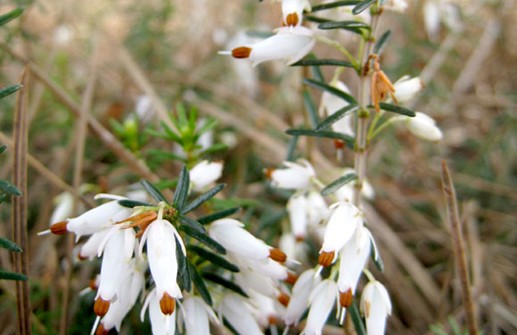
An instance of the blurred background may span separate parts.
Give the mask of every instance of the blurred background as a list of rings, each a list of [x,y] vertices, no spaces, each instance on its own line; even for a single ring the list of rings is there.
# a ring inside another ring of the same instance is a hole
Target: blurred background
[[[81,266],[65,262],[70,243],[63,237],[35,235],[48,227],[56,196],[73,186],[74,153],[80,142],[84,144],[84,157],[80,163],[81,184],[96,185],[86,189],[81,206],[88,206],[95,192],[124,192],[141,178],[173,180],[181,165],[156,154],[155,150],[176,152],[173,143],[147,135],[146,128],[156,128],[180,102],[197,108],[200,118],[214,117],[218,123],[210,141],[225,144],[207,156],[225,162],[226,197],[245,207],[244,215],[252,230],[275,245],[286,219],[285,204],[288,195],[269,188],[262,169],[278,167],[287,158],[289,137],[284,131],[307,123],[308,118],[302,98],[304,69],[270,61],[253,68],[247,62],[216,54],[269,32],[281,24],[280,4],[267,1],[150,0],[74,1],[38,0],[15,1],[5,0],[0,3],[0,15],[22,5],[26,11],[20,17],[1,28],[0,87],[17,83],[25,65],[29,63],[29,192],[30,280],[33,330],[37,334],[58,334],[65,291],[70,294],[68,334],[87,334],[94,319],[91,294],[78,295],[88,284],[99,264],[92,262]],[[447,160],[458,194],[478,323],[485,334],[516,334],[517,232],[517,113],[517,6],[513,0],[450,0],[430,27],[428,5],[439,0],[411,1],[405,13],[385,11],[380,30],[392,29],[391,39],[383,50],[382,68],[393,81],[405,75],[421,76],[426,88],[411,103],[412,109],[430,114],[445,134],[440,143],[427,143],[413,136],[403,127],[389,128],[373,146],[368,159],[368,178],[377,193],[371,204],[370,222],[385,264],[385,273],[375,273],[388,288],[395,308],[388,322],[388,334],[463,334],[464,315],[440,180],[440,163]],[[337,176],[339,167],[353,165],[353,151],[345,151],[343,161],[337,161],[332,140],[300,139],[294,155],[309,159],[317,167],[320,178],[328,183]],[[0,101],[0,143],[8,145],[8,153],[0,157],[0,178],[9,180],[12,175],[12,133],[15,96]],[[13,282],[0,281],[0,333],[14,334],[16,322]],[[145,334],[149,329],[140,325],[137,309],[124,324],[122,334]],[[1,207],[0,236],[11,236],[9,204]],[[86,137],[78,136],[80,110],[87,110],[89,126]],[[354,51],[358,42],[354,36],[345,33],[332,36]],[[319,58],[340,57],[330,47],[317,45],[313,52]],[[354,91],[357,77],[352,70],[345,70],[340,78]],[[11,269],[10,253],[0,250],[0,267]],[[332,68],[321,68],[327,80],[332,79]],[[310,89],[317,104],[322,92]],[[136,115],[137,125],[125,123]],[[331,327],[328,332],[340,333]]]

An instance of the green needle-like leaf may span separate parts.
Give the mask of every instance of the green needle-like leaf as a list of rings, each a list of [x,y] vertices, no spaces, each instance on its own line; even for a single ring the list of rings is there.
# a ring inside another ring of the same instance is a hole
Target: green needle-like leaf
[[[187,225],[182,225],[178,228],[184,232],[188,235],[195,239],[204,244],[213,250],[221,254],[226,254],[226,250],[223,246],[213,239],[206,234],[194,229]]]
[[[416,116],[415,112],[407,108],[387,103],[381,102],[380,104],[379,102],[379,107],[384,110],[390,112],[407,116],[411,117],[415,117]]]
[[[321,194],[325,196],[330,194],[334,192],[340,188],[344,185],[356,179],[357,175],[354,173],[349,173],[337,179],[328,185],[323,189],[322,188]]]
[[[183,208],[181,210],[181,214],[185,214],[195,209],[201,205],[201,204],[210,199],[222,190],[226,185],[227,184],[219,184],[214,187],[208,191],[202,194],[198,197],[189,203]]]
[[[292,66],[336,66],[349,67],[354,68],[353,64],[347,61],[342,60],[328,59],[303,59],[291,65]]]
[[[303,92],[303,99],[304,105],[308,113],[311,124],[314,128],[319,122],[319,118],[316,106],[313,99],[311,95],[307,89],[306,88]]]
[[[174,194],[173,203],[174,207],[181,210],[183,207],[188,196],[188,193],[190,181],[189,173],[184,164],[180,173],[176,189]]]
[[[355,141],[353,137],[340,133],[331,131],[324,131],[326,130],[318,131],[310,129],[288,129],[286,132],[287,134],[297,136],[308,136],[324,138],[328,138],[340,140],[346,143],[348,147],[353,148]]]
[[[14,195],[19,196],[21,195],[21,191],[13,184],[5,180],[0,180],[0,190],[10,195]]]
[[[289,141],[288,144],[286,159],[286,161],[294,161],[295,159],[295,153],[298,141],[299,136],[292,136]]]
[[[12,20],[19,16],[23,13],[23,9],[21,8],[16,8],[8,13],[0,16],[0,26],[2,26]]]
[[[183,224],[188,226],[195,230],[196,230],[200,233],[206,234],[206,231],[204,227],[197,221],[186,216],[182,216],[184,215],[180,216],[179,221]]]
[[[133,200],[128,199],[124,199],[122,200],[117,200],[118,204],[124,207],[132,208],[140,206],[152,206],[152,205],[147,203]]]
[[[0,90],[0,99],[1,99],[17,91],[23,87],[22,85],[18,84],[10,86],[9,86]]]
[[[391,32],[392,31],[388,30],[382,34],[377,41],[374,47],[373,52],[375,54],[380,55],[381,52],[383,47],[389,38],[391,34]]]
[[[320,131],[329,127],[334,123],[341,119],[342,118],[347,114],[355,112],[358,108],[358,105],[349,105],[340,109],[333,114],[329,116],[318,124],[315,129],[316,131]]]
[[[175,236],[176,244],[176,256],[178,267],[178,273],[177,278],[178,284],[180,288],[189,292],[191,291],[191,277],[188,265],[187,264],[187,259],[182,250],[180,246],[180,242],[178,240],[177,236]]]
[[[323,4],[314,6],[312,7],[311,12],[312,13],[319,11],[345,6],[351,6],[356,5],[362,1],[358,0],[349,0],[347,1],[337,1]]]
[[[188,249],[204,259],[218,266],[228,270],[232,272],[239,272],[239,268],[222,257],[218,255],[200,247],[199,246],[189,245]]]
[[[358,308],[356,302],[354,301],[350,307],[349,306],[348,310],[351,314],[351,318],[353,322],[355,330],[357,334],[358,335],[366,335],[367,333]]]
[[[206,303],[210,306],[212,306],[213,302],[209,291],[206,285],[205,284],[203,279],[194,266],[189,262],[188,261],[188,265],[191,276],[191,278],[198,292]]]
[[[241,287],[236,284],[217,275],[213,273],[202,273],[202,277],[235,292],[245,297],[249,297],[248,296]]]
[[[22,248],[15,243],[6,238],[2,237],[0,237],[0,247],[8,250],[14,252],[21,252],[23,251]]]
[[[369,25],[363,22],[357,21],[335,21],[331,22],[325,22],[318,24],[318,28],[323,30],[340,29],[350,30],[354,32],[355,32],[359,31],[356,29],[365,29],[370,30],[371,28]]]
[[[203,225],[208,224],[219,219],[221,219],[231,215],[239,211],[241,207],[233,207],[235,208],[231,208],[220,211],[203,217],[198,219],[197,221]]]
[[[168,203],[167,200],[163,194],[152,184],[148,181],[146,180],[142,180],[141,183],[145,190],[158,202],[164,201],[164,202]]]
[[[307,85],[312,86],[328,92],[336,96],[341,98],[351,104],[357,104],[356,100],[349,94],[332,86],[325,83],[321,82],[311,79],[304,79],[304,83],[309,84]]]
[[[365,0],[360,3],[359,3],[352,9],[352,13],[355,15],[357,15],[359,14],[370,7],[372,5],[378,1],[376,0]]]
[[[4,151],[8,148],[7,147],[6,145],[2,145],[1,147],[0,145],[0,154],[4,152],[6,152]]]
[[[23,281],[27,280],[27,276],[26,276],[22,274],[11,272],[0,270],[0,279],[7,280],[18,280]]]

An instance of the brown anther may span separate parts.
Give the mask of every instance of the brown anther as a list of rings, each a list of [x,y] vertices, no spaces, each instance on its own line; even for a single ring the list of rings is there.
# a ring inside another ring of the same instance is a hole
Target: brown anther
[[[287,273],[287,277],[284,281],[289,284],[292,285],[294,285],[296,282],[298,278],[298,276],[297,275],[293,273],[288,271]]]
[[[392,99],[397,105],[398,103],[394,94],[395,92],[395,88],[390,80],[380,68],[380,67],[377,55],[371,55],[370,58],[373,58],[374,64],[374,70],[371,81],[371,96],[372,104],[375,106],[376,112],[380,112],[380,102],[386,99],[387,95],[391,95]]]
[[[77,256],[77,258],[81,261],[87,260],[89,258],[86,256],[81,255],[81,254],[80,252]]]
[[[295,26],[298,24],[299,20],[297,13],[291,13],[286,16],[285,25],[288,26]]]
[[[335,251],[327,252],[324,251],[320,253],[318,260],[318,264],[319,264],[324,267],[327,267],[331,265],[334,259]]]
[[[277,301],[285,307],[289,304],[290,298],[287,294],[283,293],[280,293],[277,297]]]
[[[287,259],[287,256],[284,252],[279,249],[275,248],[271,248],[269,252],[269,256],[271,259],[280,263],[284,263]]]
[[[275,170],[271,168],[267,168],[265,169],[264,170],[264,174],[268,179],[272,179],[273,172],[275,171]]]
[[[344,141],[335,139],[334,141],[334,145],[336,149],[343,149],[345,147],[345,143]]]
[[[351,306],[353,298],[352,290],[350,289],[349,289],[345,292],[339,292],[339,302],[342,307],[347,308],[350,306]]]
[[[94,307],[94,313],[99,316],[102,317],[108,312],[110,305],[110,301],[104,300],[100,297],[99,297],[95,300]]]
[[[89,288],[95,291],[99,288],[98,287],[96,279],[90,279],[89,284]]]
[[[306,238],[302,235],[296,235],[295,238],[296,242],[303,242],[305,239]]]
[[[109,330],[105,329],[102,323],[100,323],[96,331],[95,335],[105,335],[109,334]]]
[[[67,231],[67,225],[68,221],[62,221],[55,223],[50,226],[50,230],[53,234],[58,235],[64,235]]]
[[[268,324],[271,325],[275,325],[280,324],[280,320],[275,316],[273,315],[269,315],[268,318]]]
[[[241,59],[244,58],[249,58],[252,49],[248,47],[238,47],[232,50],[232,56],[235,58]]]
[[[155,221],[157,217],[157,213],[154,211],[148,211],[128,218],[124,220],[116,222],[116,224],[131,222],[133,222],[126,227],[127,228],[136,227],[138,226],[140,230],[139,231],[135,236],[138,238],[143,235],[143,234],[145,230],[151,223]]]
[[[160,300],[160,308],[163,314],[167,315],[171,315],[174,312],[175,308],[175,299],[165,292]]]

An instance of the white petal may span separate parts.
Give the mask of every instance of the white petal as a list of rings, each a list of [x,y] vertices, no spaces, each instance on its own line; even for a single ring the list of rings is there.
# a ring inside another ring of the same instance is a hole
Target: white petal
[[[328,279],[323,281],[317,286],[316,286],[311,294],[310,301],[311,306],[310,307],[306,325],[302,333],[306,335],[321,335],[323,327],[336,301],[338,294],[337,284],[333,281]]]
[[[422,90],[424,86],[422,80],[418,77],[411,78],[407,77],[404,77],[394,83],[395,91],[394,95],[399,103],[403,103],[407,102],[413,98],[416,94]]]
[[[330,214],[325,232],[324,241],[320,252],[331,252],[333,251],[337,254],[340,250],[352,237],[356,229],[362,221],[361,213],[357,207],[350,203],[344,202],[339,202],[334,204],[330,207],[332,211]]]
[[[176,321],[176,310],[170,315],[164,315],[160,309],[159,300],[156,291],[150,292],[151,296],[149,302],[149,313],[152,329],[153,335],[175,335]]]
[[[338,287],[340,292],[345,292],[351,289],[354,295],[357,284],[370,254],[370,237],[365,227],[361,226],[357,230],[354,237],[344,246],[340,253],[340,268],[338,282]]]
[[[239,334],[254,335],[262,335],[263,333],[258,324],[250,312],[251,306],[245,302],[243,297],[233,293],[229,293],[224,296],[220,306],[220,311],[222,314],[235,329]]]
[[[440,129],[436,125],[435,120],[425,114],[420,112],[416,112],[416,117],[407,117],[407,126],[410,132],[419,137],[425,140],[432,141],[438,141],[442,139],[443,135]]]
[[[201,298],[192,296],[185,299],[182,305],[184,310],[186,331],[186,335],[210,335],[209,322],[209,318],[211,317],[215,319],[215,314],[211,309]]]
[[[306,236],[308,220],[307,209],[307,200],[304,194],[298,194],[292,196],[289,200],[287,206],[291,227],[291,231],[293,235],[297,238],[303,238]]]
[[[223,162],[209,162],[206,160],[199,163],[190,170],[190,180],[192,184],[193,189],[197,191],[202,191],[212,184],[221,177],[223,168]]]
[[[315,269],[309,269],[302,273],[297,280],[292,289],[291,298],[286,311],[284,318],[286,325],[297,325],[304,312],[307,308],[310,294],[311,294],[313,288],[318,285],[321,280],[319,275],[315,277]]]

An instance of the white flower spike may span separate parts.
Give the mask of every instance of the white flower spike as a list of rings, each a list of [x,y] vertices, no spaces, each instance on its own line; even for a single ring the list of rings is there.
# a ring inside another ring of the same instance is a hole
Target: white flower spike
[[[222,176],[223,166],[223,162],[211,162],[204,160],[193,167],[189,172],[192,189],[199,192],[206,190],[206,188],[213,184],[214,182]]]
[[[357,227],[362,224],[362,216],[360,210],[352,204],[347,202],[338,202],[330,206],[331,211],[325,232],[324,239],[319,258],[318,263],[325,267],[330,266],[337,258],[339,252],[348,241],[353,237]]]
[[[255,66],[265,61],[276,60],[285,60],[288,66],[295,63],[309,53],[315,44],[314,34],[311,30],[302,26],[295,27],[281,27],[276,30],[276,34],[259,42],[252,45],[238,47],[230,51],[224,51],[219,54],[227,54],[239,59],[244,58],[250,59],[254,67]]]
[[[436,125],[435,120],[425,114],[421,112],[416,112],[416,117],[406,117],[406,124],[409,131],[415,135],[425,140],[432,141],[438,141],[442,139],[443,135],[440,129]]]
[[[361,311],[364,315],[366,320],[367,335],[384,335],[385,331],[386,321],[387,316],[391,314],[392,307],[388,292],[384,286],[379,281],[372,281],[367,284],[364,289],[362,294],[360,306]]]

